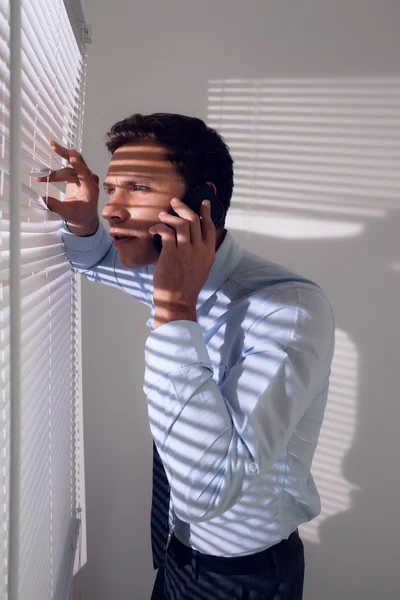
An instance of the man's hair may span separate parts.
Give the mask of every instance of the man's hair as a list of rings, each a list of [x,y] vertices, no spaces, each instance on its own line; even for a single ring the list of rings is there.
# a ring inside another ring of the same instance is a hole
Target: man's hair
[[[155,113],[150,115],[134,114],[114,124],[106,135],[106,146],[109,152],[113,154],[122,145],[148,139],[157,141],[165,147],[168,154],[168,158],[185,181],[186,191],[197,185],[207,181],[213,182],[217,189],[217,194],[226,211],[229,207],[233,189],[233,162],[228,147],[218,132],[208,126],[200,119],[179,114],[161,113]]]

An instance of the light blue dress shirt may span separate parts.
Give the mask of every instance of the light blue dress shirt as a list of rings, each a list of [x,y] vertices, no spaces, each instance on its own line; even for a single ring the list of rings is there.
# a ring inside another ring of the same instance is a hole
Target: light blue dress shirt
[[[241,248],[228,231],[216,254],[215,261],[197,302],[197,322],[182,320],[167,323],[153,330],[153,278],[155,265],[137,269],[122,267],[111,237],[100,223],[98,231],[91,237],[76,237],[64,227],[63,234],[67,256],[76,269],[92,281],[118,287],[152,309],[147,325],[151,330],[145,345],[144,391],[147,397],[150,429],[165,467],[171,490],[170,527],[181,542],[203,553],[228,557],[246,555],[261,551],[287,538],[302,523],[312,519],[320,513],[320,499],[310,470],[326,405],[331,364],[334,348],[334,320],[332,307],[319,286],[287,269]]]

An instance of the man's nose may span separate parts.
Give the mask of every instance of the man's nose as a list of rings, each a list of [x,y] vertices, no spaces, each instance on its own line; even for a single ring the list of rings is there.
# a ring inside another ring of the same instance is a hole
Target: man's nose
[[[130,217],[130,213],[122,204],[114,202],[109,201],[104,207],[102,211],[102,216],[110,222],[115,221],[127,221]]]

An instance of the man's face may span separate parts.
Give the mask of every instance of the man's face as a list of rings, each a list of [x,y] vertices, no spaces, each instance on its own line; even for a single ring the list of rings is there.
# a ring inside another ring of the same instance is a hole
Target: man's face
[[[175,197],[182,199],[186,193],[183,179],[169,161],[165,148],[153,140],[147,140],[124,145],[117,149],[112,156],[104,186],[109,198],[101,214],[110,223],[110,233],[131,237],[121,242],[115,242],[121,264],[127,267],[141,267],[155,263],[159,256],[154,247],[152,236],[147,230],[161,220],[157,217],[161,210],[171,212],[170,200]]]

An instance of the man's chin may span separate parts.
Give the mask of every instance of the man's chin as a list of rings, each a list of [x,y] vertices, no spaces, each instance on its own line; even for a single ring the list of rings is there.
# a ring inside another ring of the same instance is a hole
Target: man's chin
[[[145,265],[145,264],[140,261],[131,259],[128,258],[130,257],[120,257],[120,264],[125,267],[128,268],[141,268],[147,265]]]
[[[154,257],[153,255],[142,257],[130,257],[127,252],[125,255],[123,252],[119,252],[119,259],[121,265],[127,268],[142,268],[154,264],[158,259],[158,254]]]

